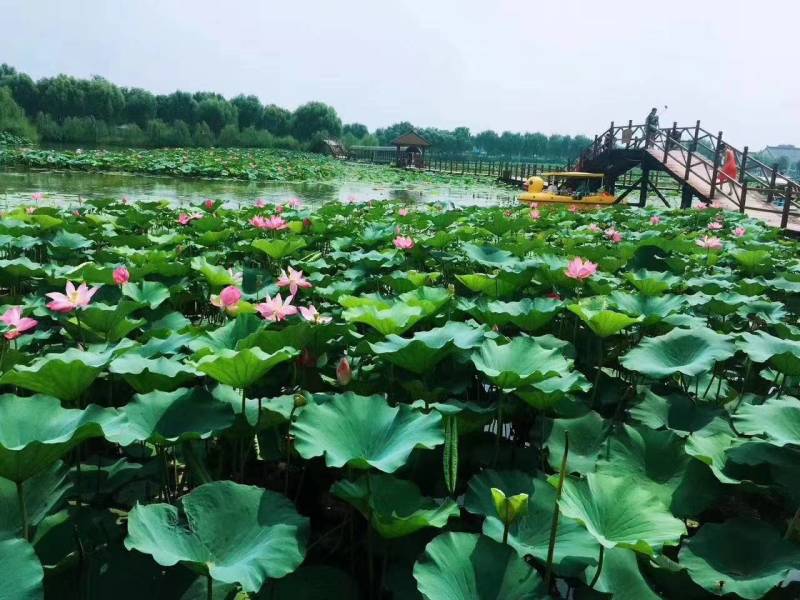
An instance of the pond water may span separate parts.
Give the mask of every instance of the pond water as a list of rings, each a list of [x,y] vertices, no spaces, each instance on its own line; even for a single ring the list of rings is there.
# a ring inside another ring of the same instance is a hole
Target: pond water
[[[295,197],[314,207],[332,201],[400,200],[407,202],[451,202],[457,206],[503,204],[515,201],[516,190],[486,186],[469,188],[434,184],[406,184],[398,185],[343,181],[316,183],[256,182],[218,179],[190,179],[132,174],[116,174],[30,170],[0,170],[0,204],[7,206],[31,203],[31,195],[37,192],[44,193],[44,204],[55,202],[69,205],[79,202],[79,198],[128,198],[130,202],[141,201],[169,200],[176,205],[199,204],[209,197],[232,206],[262,198],[271,203],[282,203]]]

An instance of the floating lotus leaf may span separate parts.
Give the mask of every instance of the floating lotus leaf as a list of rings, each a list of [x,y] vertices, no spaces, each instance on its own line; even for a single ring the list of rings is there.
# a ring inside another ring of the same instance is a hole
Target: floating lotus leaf
[[[563,302],[547,298],[525,298],[515,302],[489,301],[481,298],[476,301],[468,299],[460,299],[459,308],[469,313],[480,322],[495,326],[504,326],[510,323],[524,331],[533,332],[540,329],[552,321],[563,306]]]
[[[395,538],[405,536],[426,527],[444,528],[451,517],[458,517],[460,512],[457,504],[450,498],[440,501],[423,496],[415,483],[382,474],[373,475],[368,474],[355,481],[342,480],[333,485],[331,492],[336,496],[355,506],[369,521],[372,527],[384,538]]]
[[[761,330],[755,333],[744,332],[740,334],[740,338],[736,343],[737,348],[748,355],[751,360],[758,363],[768,362],[780,372],[790,376],[800,376],[800,341],[779,338]]]
[[[292,427],[297,452],[306,459],[324,455],[328,467],[338,467],[346,465],[359,469],[368,469],[372,467],[384,472],[391,473],[402,467],[415,447],[432,448],[444,443],[441,415],[437,412],[424,413],[403,405],[391,407],[382,396],[362,396],[351,393],[336,394],[330,402],[308,405],[300,414]]]
[[[516,550],[521,558],[530,555],[546,563],[556,496],[555,489],[544,480],[535,478],[520,471],[502,471],[486,470],[471,478],[464,500],[464,506],[470,513],[484,515],[483,534],[499,542],[503,540],[504,526],[497,514],[492,498],[491,489],[496,487],[509,495],[524,493],[529,495],[528,512],[509,526],[508,544]],[[588,565],[596,564],[599,546],[586,529],[573,519],[560,517],[557,529],[554,562],[557,573],[575,576]]]
[[[576,304],[567,305],[567,308],[576,315],[597,335],[602,338],[618,334],[624,329],[643,320],[643,317],[631,317],[626,314],[608,309],[608,298],[602,297],[593,297]]]
[[[300,237],[284,237],[286,238],[264,239],[259,239],[252,242],[252,246],[256,249],[266,254],[271,258],[275,260],[279,260],[307,246],[306,241]]]
[[[569,479],[565,481],[560,504],[562,514],[581,522],[598,542],[606,548],[619,546],[633,549],[639,552],[650,555],[660,552],[663,546],[675,546],[686,532],[684,523],[672,515],[664,504],[648,490],[637,486],[632,479],[589,472],[584,479],[577,480]]]
[[[533,277],[529,272],[517,273],[507,272],[503,271],[496,275],[480,273],[462,274],[455,276],[465,287],[474,292],[480,293],[488,297],[495,298],[505,297],[515,293],[515,292],[529,283]]]
[[[109,366],[109,372],[121,375],[138,393],[147,393],[155,390],[172,391],[186,384],[196,378],[199,374],[194,368],[177,360],[163,357],[155,358],[145,358],[134,352],[128,352],[113,360]]]
[[[491,246],[479,246],[469,243],[463,243],[462,249],[468,258],[472,261],[485,266],[511,271],[518,271],[521,265],[521,261],[508,251],[499,249]]]
[[[137,284],[131,283],[127,283],[122,286],[122,293],[136,302],[146,306],[151,309],[155,309],[170,297],[169,289],[164,285],[158,282],[142,281]]]
[[[509,343],[498,345],[493,339],[488,339],[472,352],[472,362],[479,371],[483,373],[496,385],[506,391],[522,387],[528,384],[567,373],[571,368],[571,361],[567,360],[562,349],[544,347],[534,338],[523,336],[514,337]]]
[[[57,398],[37,395],[24,398],[9,394],[0,395],[0,476],[15,482],[22,482],[46,469],[83,440],[94,437],[103,437],[105,428],[110,433],[117,425],[119,417],[116,411],[91,405],[84,410],[62,408]]]
[[[666,271],[651,271],[642,269],[637,271],[633,271],[625,273],[625,278],[644,296],[657,296],[678,286],[681,282],[681,278]]]
[[[731,357],[735,353],[735,348],[729,337],[707,328],[687,330],[677,328],[664,335],[645,339],[620,359],[621,364],[627,369],[641,373],[649,377],[659,379],[679,373],[689,376],[693,376],[711,370],[717,362]]]
[[[202,357],[195,365],[198,370],[207,374],[220,383],[239,389],[245,389],[255,383],[275,366],[292,359],[299,354],[299,350],[289,347],[285,347],[273,353],[269,354],[257,348],[250,348],[238,351],[226,349],[218,350],[212,354]]]
[[[467,350],[480,345],[485,336],[485,329],[473,327],[465,323],[450,321],[442,327],[417,333],[412,338],[404,338],[394,335],[388,335],[386,341],[370,344],[371,349],[378,355],[403,368],[418,374],[428,372],[450,353],[459,350]]]
[[[75,403],[94,381],[111,359],[111,352],[91,352],[72,348],[60,353],[47,354],[37,359],[28,366],[17,365],[14,370],[5,373],[0,379],[0,383],[14,385],[29,390],[58,398],[68,403]]]
[[[683,545],[679,555],[679,564],[687,570],[691,578],[699,585],[714,595],[735,594],[739,597],[754,600],[764,597],[771,589],[779,585],[791,570],[796,569],[800,558],[800,546],[783,538],[781,533],[763,521],[750,518],[737,518],[721,524],[707,523]]]
[[[121,409],[122,417],[116,432],[106,436],[111,442],[126,446],[136,441],[145,441],[161,445],[170,445],[193,439],[206,439],[215,432],[224,430],[234,424],[234,414],[230,405],[216,399],[207,391],[197,388],[193,389],[179,388],[172,392],[160,391],[135,395],[132,401]]]
[[[527,564],[510,546],[501,544],[484,536],[467,533],[443,533],[427,545],[424,553],[415,564],[413,573],[420,593],[428,600],[542,600],[548,597],[539,573]]]
[[[303,560],[308,532],[308,519],[299,515],[290,501],[282,495],[255,487],[224,481],[201,485],[179,500],[177,506],[166,504],[137,505],[129,514],[125,548],[151,555],[158,564],[169,567],[180,562],[187,563],[218,581],[226,583],[239,583],[245,591],[254,592],[259,590],[266,579],[277,579],[295,570]]]
[[[44,600],[43,582],[44,575],[42,566],[31,544],[21,539],[9,539],[0,542],[0,600]]]
[[[760,405],[744,404],[733,417],[736,430],[745,435],[762,436],[769,442],[778,446],[795,445],[800,445],[800,402],[795,398],[785,396],[781,397],[770,398]]]

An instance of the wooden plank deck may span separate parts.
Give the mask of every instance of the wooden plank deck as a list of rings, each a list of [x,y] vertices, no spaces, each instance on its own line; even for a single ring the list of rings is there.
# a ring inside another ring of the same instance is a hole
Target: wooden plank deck
[[[748,216],[761,220],[774,227],[781,227],[781,208],[769,203],[764,195],[756,191],[747,190],[745,212]],[[713,164],[701,155],[693,155],[687,183],[702,197],[708,199],[711,193],[711,185],[706,182],[712,180]],[[667,169],[676,179],[683,181],[686,174],[686,153],[681,149],[670,151],[665,158],[663,151],[657,148],[651,148],[646,151]],[[740,210],[737,194],[732,188],[731,184],[721,184],[716,191],[714,200],[720,202],[726,209],[736,211]],[[787,228],[793,231],[800,231],[800,216],[791,212]]]

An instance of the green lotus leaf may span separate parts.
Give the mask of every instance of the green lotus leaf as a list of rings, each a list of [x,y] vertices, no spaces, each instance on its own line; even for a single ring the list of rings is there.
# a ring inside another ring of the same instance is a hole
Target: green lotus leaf
[[[524,331],[531,332],[537,331],[552,321],[563,306],[563,302],[547,298],[524,298],[517,302],[488,301],[482,298],[476,301],[462,298],[459,303],[459,308],[467,312],[480,322],[495,326],[504,326],[510,323]]]
[[[114,359],[109,366],[109,372],[121,375],[137,393],[147,393],[155,390],[172,391],[186,384],[196,378],[199,374],[194,368],[177,360],[163,357],[155,358],[145,358],[132,351]]]
[[[259,239],[252,242],[252,247],[265,253],[271,258],[275,260],[279,260],[307,246],[307,242],[302,237],[284,237],[286,238],[264,239]]]
[[[648,490],[676,516],[685,517],[695,516],[715,501],[719,494],[718,482],[706,465],[686,454],[684,450],[684,440],[674,433],[667,431],[655,431],[646,427],[635,428],[624,424],[622,430],[610,439],[608,447],[597,464],[597,472],[625,478],[638,488]]]
[[[567,360],[562,349],[544,347],[534,338],[523,336],[514,337],[509,343],[498,345],[493,339],[488,339],[472,353],[472,362],[479,371],[483,373],[496,385],[505,390],[513,390],[531,383],[568,373],[571,369],[571,361]]]
[[[384,538],[395,538],[405,536],[426,527],[444,528],[450,518],[459,516],[459,506],[450,498],[440,501],[422,496],[418,487],[415,483],[383,474],[367,474],[355,481],[343,480],[336,483],[331,489],[332,494],[351,504],[368,519],[372,527]]]
[[[344,338],[351,333],[351,329],[343,324],[330,323],[325,325],[312,324],[306,321],[296,321],[280,330],[272,329],[260,329],[239,341],[236,348],[241,349],[256,347],[268,353],[277,351],[284,347],[288,346],[299,349],[307,349],[317,356],[324,354],[338,338]]]
[[[374,306],[361,306],[345,310],[342,314],[343,318],[349,323],[364,323],[384,335],[400,335],[415,325],[424,315],[422,309],[418,306],[408,306],[401,303],[397,303],[388,308],[379,309]]]
[[[126,301],[113,306],[106,305],[98,303],[94,303],[82,311],[80,315],[80,325],[85,326],[94,332],[99,333],[108,341],[117,342],[127,336],[133,331],[146,323],[146,319],[131,319],[127,317],[138,308],[138,304]],[[69,321],[78,327],[78,320],[74,318]]]
[[[54,463],[71,449],[86,439],[94,437],[100,437],[115,430],[118,424],[119,416],[116,411],[91,405],[84,410],[62,408],[57,398],[38,395],[24,398],[9,394],[0,395],[0,476],[15,482],[22,482],[39,473]]]
[[[562,400],[575,393],[586,393],[591,389],[592,385],[580,371],[575,370],[565,375],[551,378],[532,383],[527,387],[516,389],[514,393],[520,397],[533,407],[540,410],[546,410],[555,406]]]
[[[691,434],[687,437],[685,449],[686,453],[707,464],[721,483],[734,484],[739,483],[738,479],[726,472],[726,466],[729,451],[742,443],[729,423],[724,418],[716,417],[707,425]]]
[[[721,410],[695,402],[684,394],[670,394],[663,396],[656,394],[646,387],[642,387],[643,400],[629,409],[629,413],[632,418],[652,429],[668,429],[683,437],[687,436],[691,433],[702,429],[716,417],[721,417],[723,413]]]
[[[662,336],[647,338],[620,359],[621,364],[626,368],[656,379],[668,377],[677,373],[692,376],[711,370],[716,362],[727,359],[735,353],[735,347],[729,337],[706,328],[691,330],[675,329]]]
[[[521,266],[521,261],[508,251],[489,246],[479,246],[469,243],[463,243],[462,249],[468,258],[472,261],[485,266],[511,271],[519,271]]]
[[[610,294],[610,302],[624,313],[637,317],[644,317],[643,325],[652,325],[681,310],[687,304],[682,296],[672,295],[649,296],[628,294],[620,291],[615,291]]]
[[[522,556],[530,555],[546,563],[556,497],[556,490],[545,481],[519,471],[503,471],[485,470],[470,479],[464,502],[465,509],[472,513],[484,516],[483,534],[499,542],[503,540],[504,526],[495,509],[491,492],[492,487],[502,489],[509,495],[524,493],[529,495],[528,513],[509,526],[508,543]],[[575,576],[588,565],[596,564],[598,553],[598,545],[589,533],[576,520],[560,517],[557,528],[554,561],[556,571],[561,575]]]
[[[111,352],[92,352],[71,348],[61,353],[47,354],[37,359],[28,366],[18,365],[11,371],[6,372],[0,379],[0,383],[14,385],[29,390],[58,398],[68,403],[75,403],[94,381],[111,359]]]
[[[740,334],[740,338],[736,343],[737,348],[749,356],[752,361],[759,363],[769,362],[773,367],[785,375],[794,376],[800,376],[800,341],[778,338],[762,330],[755,333],[744,332]]]
[[[294,571],[303,560],[308,532],[308,519],[299,515],[290,501],[279,493],[226,481],[203,484],[178,500],[177,506],[166,504],[137,505],[129,514],[125,548],[151,555],[158,564],[169,567],[182,561],[224,583],[239,583],[246,592],[257,592],[267,578],[276,579]]]
[[[122,286],[122,293],[136,302],[146,306],[154,310],[170,297],[169,289],[161,283],[148,281],[142,281],[137,284],[131,283],[127,283]]]
[[[204,356],[195,364],[196,368],[221,383],[239,389],[245,389],[254,384],[275,366],[279,364],[290,360],[300,354],[296,348],[285,347],[275,352],[268,354],[257,348],[250,348],[238,351],[226,349],[218,350],[212,354]]]
[[[229,349],[239,349],[239,343],[264,329],[264,320],[254,314],[247,313],[237,315],[235,319],[229,321],[223,326],[211,331],[206,332],[204,336],[198,337],[191,342],[190,347],[195,351],[199,351],[205,348],[216,350]]]
[[[672,515],[664,504],[648,490],[637,486],[634,479],[589,472],[583,480],[566,479],[559,504],[562,514],[581,522],[598,542],[606,548],[619,546],[632,549],[648,555],[659,553],[663,546],[673,546],[678,544],[681,537],[687,533],[684,523]]]
[[[424,286],[402,294],[397,298],[402,302],[408,306],[421,308],[423,316],[429,316],[437,314],[446,305],[451,301],[452,296],[449,290],[445,288]]]
[[[346,465],[359,469],[375,468],[386,473],[393,473],[404,464],[415,447],[430,449],[444,443],[441,415],[436,410],[427,414],[413,409],[406,405],[390,406],[382,396],[362,396],[351,393],[336,394],[330,402],[308,405],[300,414],[292,427],[297,452],[307,460],[324,454],[327,466],[336,468]]]
[[[410,338],[404,338],[394,335],[388,335],[386,341],[369,344],[373,352],[398,366],[415,373],[420,374],[428,372],[450,353],[457,350],[468,350],[481,344],[485,336],[485,329],[473,327],[465,323],[449,321],[444,326],[430,330],[416,333]]]
[[[730,254],[747,273],[763,273],[768,270],[771,262],[772,252],[767,250],[735,249]]]
[[[420,593],[426,600],[540,600],[548,597],[539,573],[527,564],[510,546],[501,544],[484,536],[467,533],[443,533],[428,544],[424,553],[415,564],[413,572]]]
[[[567,466],[567,472],[576,472],[585,473],[594,471],[597,460],[610,426],[597,412],[590,411],[579,417],[554,419],[545,421],[546,438],[543,444],[548,450],[548,462],[554,470],[560,470],[565,447],[565,433],[569,434],[569,450]]]
[[[678,286],[681,282],[681,278],[666,271],[652,271],[642,269],[625,273],[625,278],[644,296],[657,296]]]
[[[637,557],[637,553],[631,550],[619,547],[615,547],[605,551],[603,566],[597,582],[593,588],[598,591],[610,594],[614,600],[661,600],[664,596],[658,594],[644,577],[639,568]],[[594,575],[595,568],[587,569],[587,581]]]
[[[226,268],[208,263],[205,257],[194,257],[191,262],[191,268],[201,273],[213,288],[221,288],[230,285],[238,285],[238,282],[234,275],[233,271]]]
[[[733,418],[736,430],[745,435],[762,436],[769,442],[778,446],[795,445],[800,445],[800,402],[795,398],[783,396],[767,399],[762,405],[743,404]]]
[[[608,298],[593,297],[583,300],[579,303],[568,305],[567,308],[576,315],[597,335],[602,338],[618,334],[624,329],[643,320],[643,317],[631,317],[626,314],[613,311],[608,309]]]
[[[21,539],[0,540],[0,600],[43,600],[44,596],[43,584],[44,574],[42,566],[31,544]]]
[[[764,521],[750,518],[740,517],[721,524],[709,523],[703,525],[697,533],[686,541],[679,554],[679,564],[686,569],[693,581],[714,595],[735,594],[739,597],[754,600],[764,597],[773,588],[779,585],[789,572],[797,567],[800,556],[800,546],[783,538],[781,534]]]
[[[135,441],[145,441],[163,446],[175,444],[192,439],[206,439],[216,432],[225,430],[234,424],[234,414],[230,405],[214,398],[209,392],[198,388],[193,389],[181,388],[171,392],[155,391],[150,393],[134,395],[133,400],[121,409],[122,418],[116,431],[106,436],[109,441],[126,447]]]
[[[480,293],[491,298],[499,298],[511,295],[529,283],[532,279],[532,275],[526,272],[520,273],[513,273],[503,271],[495,275],[479,273],[463,274],[456,275],[456,279],[471,291]]]
[[[61,461],[56,461],[50,467],[27,480],[22,485],[27,521],[29,527],[35,528],[45,517],[56,509],[62,502],[66,493],[71,487],[67,477],[69,470]],[[8,479],[0,478],[0,540],[16,537],[22,537],[22,531],[23,527],[19,507],[16,483]]]
[[[771,302],[764,300],[755,300],[742,305],[737,309],[737,314],[745,318],[756,317],[771,325],[781,325],[786,321],[787,313],[783,303],[779,302]]]

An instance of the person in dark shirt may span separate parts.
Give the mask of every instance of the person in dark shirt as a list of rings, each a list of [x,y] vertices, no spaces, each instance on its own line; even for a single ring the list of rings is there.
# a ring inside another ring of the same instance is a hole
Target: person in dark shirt
[[[657,112],[657,108],[653,107],[646,118],[645,124],[646,134],[646,148],[651,147],[654,138],[659,128],[659,118]]]

